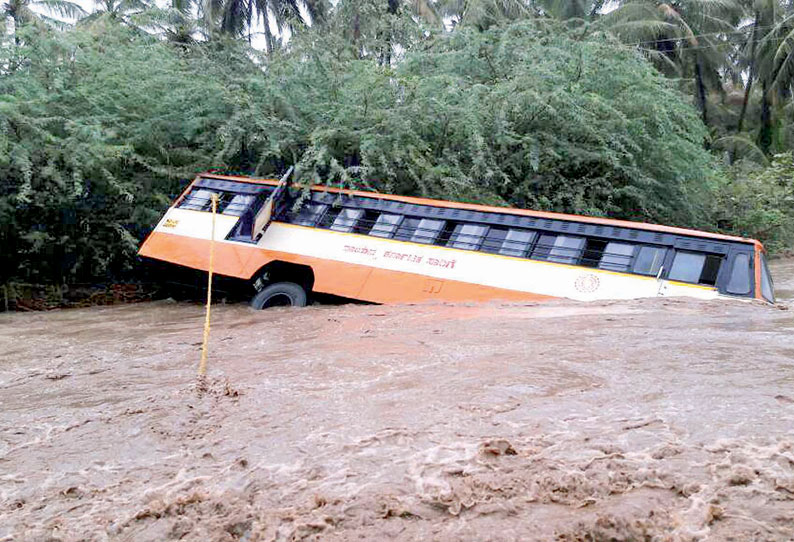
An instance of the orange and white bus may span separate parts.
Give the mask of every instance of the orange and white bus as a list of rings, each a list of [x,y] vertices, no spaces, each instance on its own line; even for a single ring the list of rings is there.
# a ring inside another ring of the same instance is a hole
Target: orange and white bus
[[[566,298],[583,301],[668,296],[688,296],[703,299],[732,298],[774,300],[773,287],[761,243],[756,240],[673,227],[609,219],[470,204],[314,186],[307,190],[275,180],[207,174],[199,175],[167,211],[139,251],[142,256],[208,272],[212,225],[211,199],[216,195],[219,202],[215,225],[215,272],[253,285],[251,305],[258,308],[280,305],[303,306],[313,292],[379,303],[424,301],[543,300]]]

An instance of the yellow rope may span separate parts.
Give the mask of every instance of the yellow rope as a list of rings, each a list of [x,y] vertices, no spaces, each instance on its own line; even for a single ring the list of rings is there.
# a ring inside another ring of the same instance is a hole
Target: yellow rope
[[[206,310],[206,314],[204,326],[202,350],[200,363],[198,372],[199,376],[204,376],[206,373],[208,350],[208,345],[210,330],[210,320],[211,304],[212,284],[214,264],[215,231],[217,207],[218,203],[218,195],[214,193],[211,197],[212,213],[212,221],[208,278]]]

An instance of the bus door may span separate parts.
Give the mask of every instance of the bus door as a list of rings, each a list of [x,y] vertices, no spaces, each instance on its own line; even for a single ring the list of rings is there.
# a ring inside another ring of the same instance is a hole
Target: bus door
[[[281,214],[285,205],[285,196],[287,189],[287,180],[294,170],[294,166],[290,166],[287,172],[280,180],[276,188],[270,195],[261,208],[254,217],[251,232],[251,239],[254,243],[260,238],[275,216]]]

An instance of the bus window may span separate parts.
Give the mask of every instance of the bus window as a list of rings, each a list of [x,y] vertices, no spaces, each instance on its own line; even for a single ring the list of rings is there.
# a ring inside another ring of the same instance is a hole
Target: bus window
[[[633,268],[633,272],[638,274],[649,275],[657,275],[663,264],[666,249],[657,247],[647,246],[642,246],[639,250]]]
[[[311,202],[305,202],[301,207],[298,213],[292,216],[290,222],[294,224],[306,226],[315,226],[321,218],[329,205]]]
[[[503,228],[490,227],[486,236],[481,245],[480,250],[484,252],[493,253],[499,253],[507,234],[508,230]]]
[[[211,199],[213,194],[219,194],[213,190],[205,189],[199,189],[197,190],[192,190],[185,198],[179,206],[181,209],[198,210],[200,211],[205,210],[209,210],[211,206]]]
[[[624,272],[629,270],[631,261],[634,251],[634,245],[614,242],[609,242],[605,247],[602,258],[598,264],[598,268],[611,271]]]
[[[391,238],[394,234],[403,218],[403,215],[385,214],[381,214],[377,219],[370,231],[369,234],[374,236],[386,238]]]
[[[740,253],[735,256],[729,281],[727,287],[727,292],[732,294],[741,295],[748,295],[751,291],[751,278],[750,255],[745,253]]]
[[[370,233],[378,218],[380,213],[377,211],[369,210],[365,210],[363,214],[359,219],[353,229],[354,233],[366,235]]]
[[[598,239],[586,239],[583,254],[578,264],[587,267],[598,267],[606,249],[607,241]]]
[[[553,247],[556,236],[552,234],[542,234],[539,239],[534,248],[531,255],[532,259],[546,260],[550,252]]]
[[[498,252],[499,254],[517,257],[525,257],[532,243],[537,235],[534,231],[514,229],[508,229],[501,247]]]
[[[717,275],[721,261],[719,256],[680,251],[676,253],[668,278],[677,281],[704,284],[713,286],[716,282]]]
[[[578,262],[586,239],[578,237],[562,236],[557,236],[547,258],[550,261],[568,264],[574,264]]]
[[[440,233],[443,229],[445,221],[441,220],[421,219],[418,222],[412,232],[410,239],[411,242],[433,244]]]
[[[455,228],[451,238],[451,242],[449,246],[460,249],[477,250],[481,243],[485,234],[487,227],[482,225],[474,224],[458,224]]]
[[[685,282],[696,283],[701,275],[705,261],[705,254],[701,254],[686,252],[677,252],[673,261],[672,267],[667,278],[673,280]]]
[[[401,222],[393,238],[404,241],[409,241],[419,225],[421,219],[415,218],[405,217]]]
[[[701,284],[716,286],[717,278],[722,261],[722,256],[707,254],[703,270],[698,281]]]
[[[449,220],[445,222],[444,227],[436,238],[433,244],[440,246],[451,246],[451,240],[455,231],[459,230],[461,223],[459,222]]]
[[[245,194],[235,194],[225,208],[221,214],[235,216],[240,216],[246,212],[255,199],[255,195]]]
[[[771,303],[775,302],[773,282],[768,267],[765,256],[762,253],[761,258],[762,265],[761,280],[761,286],[762,296]]]
[[[342,232],[349,232],[353,231],[357,223],[364,215],[364,210],[358,209],[346,209],[341,210],[334,220],[330,228],[332,230]]]

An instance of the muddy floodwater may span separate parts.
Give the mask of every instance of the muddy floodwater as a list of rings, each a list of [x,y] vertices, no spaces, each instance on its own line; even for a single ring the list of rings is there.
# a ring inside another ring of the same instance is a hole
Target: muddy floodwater
[[[794,540],[794,305],[794,260],[772,265],[781,306],[672,299],[587,303],[378,306],[320,306],[255,312],[240,304],[214,307],[208,380],[199,386],[196,379],[203,320],[201,305],[169,302],[0,316],[0,541],[331,541],[354,540],[441,541],[787,541]]]

